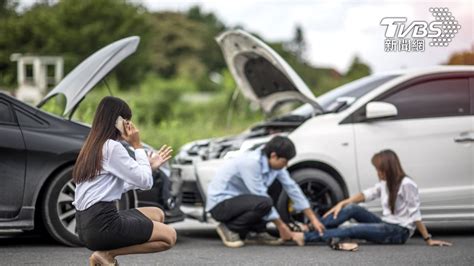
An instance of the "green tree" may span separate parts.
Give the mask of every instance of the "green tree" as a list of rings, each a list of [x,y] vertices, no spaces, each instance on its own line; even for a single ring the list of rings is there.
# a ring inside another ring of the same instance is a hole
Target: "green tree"
[[[18,6],[18,0],[0,0],[0,18],[4,18],[8,16],[15,15],[16,13],[16,9]]]
[[[152,67],[155,73],[168,78],[179,74],[178,69],[180,64],[183,64],[183,61],[192,61],[192,58],[197,58],[197,53],[203,46],[202,40],[195,35],[201,35],[203,31],[202,27],[186,18],[186,16],[180,13],[170,12],[153,13],[153,23],[154,27],[153,32],[154,37],[151,45],[152,53]],[[193,60],[198,62],[202,66],[201,60]]]
[[[129,3],[123,0],[85,0],[81,1],[69,0],[63,0],[51,5],[40,3],[34,5],[20,15],[7,17],[0,27],[0,71],[7,76],[14,76],[15,65],[8,61],[10,54],[15,53],[47,55],[63,55],[65,59],[65,74],[89,55],[100,48],[116,40],[133,35],[141,36],[141,43],[136,54],[128,59],[115,70],[120,85],[125,86],[139,82],[150,67],[150,63],[146,48],[149,44],[151,28],[150,20],[146,11],[142,6]],[[0,81],[12,85],[13,79]]]
[[[187,13],[187,17],[192,20],[200,23],[202,27],[206,29],[200,37],[203,41],[203,45],[202,50],[198,51],[198,55],[210,71],[218,72],[227,66],[226,65],[222,55],[219,47],[215,40],[218,34],[226,30],[225,25],[212,13],[206,13],[202,12],[199,6],[193,6]]]
[[[450,65],[474,65],[474,45],[473,43],[472,48],[469,52],[469,50],[460,52],[453,53],[448,60],[447,64]]]
[[[287,50],[296,56],[296,58],[299,62],[304,63],[305,61],[305,55],[307,47],[307,46],[302,27],[298,24],[295,28],[295,30],[293,39],[285,44],[285,49]]]
[[[193,7],[187,13],[167,12],[159,12],[153,13],[153,23],[154,27],[153,31],[152,52],[152,66],[153,72],[163,77],[170,78],[180,76],[188,79],[192,79],[196,82],[198,90],[211,91],[217,89],[216,84],[212,83],[208,77],[211,72],[221,72],[226,66],[219,47],[214,40],[217,34],[225,28],[221,22],[211,13],[202,13],[198,7]]]
[[[358,56],[355,56],[345,76],[349,81],[357,79],[371,74],[371,70],[369,66],[361,61]]]
[[[18,5],[18,1],[6,0],[0,0],[0,87],[4,87],[12,84],[15,80],[15,73],[12,71],[7,71],[11,64],[10,59],[10,54],[6,50],[6,45],[9,41],[9,38],[12,32],[13,28],[12,22],[16,19],[17,16],[16,9]]]

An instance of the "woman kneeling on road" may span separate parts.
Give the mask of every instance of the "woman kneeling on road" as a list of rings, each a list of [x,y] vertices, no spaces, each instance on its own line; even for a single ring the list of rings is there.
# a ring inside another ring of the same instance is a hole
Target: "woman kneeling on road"
[[[328,242],[333,249],[354,251],[358,248],[357,243],[340,242],[349,239],[361,239],[381,244],[404,244],[413,234],[416,227],[428,245],[433,246],[451,246],[451,243],[432,239],[421,219],[419,194],[416,183],[404,173],[397,155],[392,150],[384,150],[374,155],[371,162],[375,167],[380,180],[375,186],[340,202],[325,214],[321,222],[327,229],[322,236],[317,232],[311,231],[303,233],[293,233],[293,240],[300,245],[310,242]],[[367,202],[381,197],[383,213],[381,218],[354,203]],[[337,227],[350,219],[357,220],[357,224],[349,226]]]
[[[130,120],[132,116],[129,106],[119,98],[111,97],[106,97],[100,102],[93,121],[91,130],[81,150],[73,171],[73,180],[77,184],[74,205],[77,210],[76,215],[79,239],[91,250],[96,251],[89,257],[90,265],[113,265],[117,264],[115,257],[120,255],[157,252],[164,251],[171,248],[176,243],[176,231],[171,227],[164,224],[164,212],[154,207],[148,207],[118,211],[114,202],[121,198],[122,193],[132,189],[149,189],[153,186],[152,169],[156,169],[169,159],[172,151],[170,147],[163,146],[157,154],[148,157],[141,144],[138,131]],[[135,160],[131,158],[125,148],[117,141],[121,139],[127,141],[135,150]]]

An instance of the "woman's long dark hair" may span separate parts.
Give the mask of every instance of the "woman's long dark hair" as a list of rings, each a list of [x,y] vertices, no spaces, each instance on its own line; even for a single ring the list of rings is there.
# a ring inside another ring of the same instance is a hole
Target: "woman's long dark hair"
[[[120,132],[115,126],[116,119],[120,116],[127,120],[131,120],[132,114],[130,108],[123,100],[115,97],[107,96],[101,100],[95,114],[90,132],[79,154],[73,170],[73,181],[77,184],[87,181],[91,181],[99,174],[102,167],[102,160],[103,156],[102,151],[103,146],[107,139],[117,140],[120,136]]]
[[[395,209],[395,205],[398,191],[401,183],[403,179],[406,175],[402,168],[400,161],[396,153],[391,150],[383,150],[375,154],[372,158],[372,163],[378,171],[382,173],[385,179],[387,187],[389,194],[389,204],[392,214],[394,213]]]

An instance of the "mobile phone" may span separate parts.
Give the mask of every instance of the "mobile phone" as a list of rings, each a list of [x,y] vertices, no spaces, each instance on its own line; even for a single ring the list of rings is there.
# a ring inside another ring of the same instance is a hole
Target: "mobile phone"
[[[117,121],[116,119],[115,127],[120,131],[121,135],[124,135],[125,131],[124,130],[124,121],[126,121],[122,118],[124,117],[118,116]]]

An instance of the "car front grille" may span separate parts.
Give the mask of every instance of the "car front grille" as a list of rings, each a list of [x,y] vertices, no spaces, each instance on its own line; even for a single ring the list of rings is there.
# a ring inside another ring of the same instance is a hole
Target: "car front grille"
[[[203,200],[200,194],[196,184],[195,182],[185,182],[183,183],[182,202],[183,204],[203,206]]]

